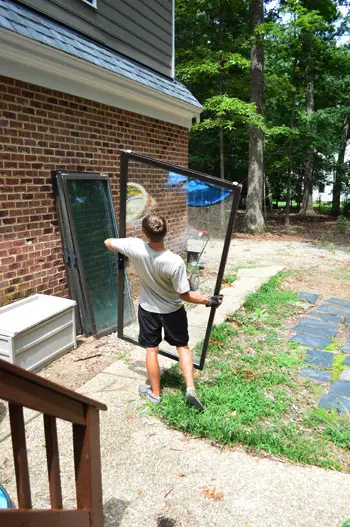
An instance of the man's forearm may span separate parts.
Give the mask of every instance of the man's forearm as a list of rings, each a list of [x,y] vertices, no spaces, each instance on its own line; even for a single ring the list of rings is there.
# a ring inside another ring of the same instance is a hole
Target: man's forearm
[[[106,239],[104,242],[105,246],[111,251],[118,253],[118,251],[112,247],[112,243],[113,239]]]
[[[197,304],[208,305],[209,301],[210,300],[199,293],[195,293],[191,291],[189,291],[189,292],[179,295],[182,300],[191,303]]]

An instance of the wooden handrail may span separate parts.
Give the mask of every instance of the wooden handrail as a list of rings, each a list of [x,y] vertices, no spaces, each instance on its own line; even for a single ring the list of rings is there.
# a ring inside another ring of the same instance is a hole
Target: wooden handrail
[[[44,388],[48,388],[53,392],[59,394],[68,396],[72,400],[84,403],[102,410],[107,410],[107,406],[104,404],[74,391],[43,378],[38,375],[23,369],[6,361],[0,360],[0,372],[7,372],[16,375],[17,378],[22,378],[39,386]]]
[[[0,525],[12,526],[41,527],[52,525],[60,527],[103,527],[103,516],[99,424],[99,410],[107,410],[106,405],[51,382],[10,363],[0,360],[0,399],[8,401],[19,509],[0,510]],[[28,464],[23,406],[43,413],[51,506],[51,510],[32,510]],[[76,510],[63,510],[56,422],[57,417],[72,423],[77,506]]]

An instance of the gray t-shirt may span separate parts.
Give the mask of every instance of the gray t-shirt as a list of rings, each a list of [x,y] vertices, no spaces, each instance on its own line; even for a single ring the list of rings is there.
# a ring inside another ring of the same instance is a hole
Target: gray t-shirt
[[[153,250],[146,242],[138,238],[126,238],[122,239],[113,239],[111,244],[113,248],[128,257],[134,266],[140,278],[141,285],[140,294],[140,306],[147,311],[162,314],[175,312],[182,306],[182,302],[178,295],[188,292],[190,289],[186,271],[186,267],[182,258],[169,250],[161,251],[163,252]]]

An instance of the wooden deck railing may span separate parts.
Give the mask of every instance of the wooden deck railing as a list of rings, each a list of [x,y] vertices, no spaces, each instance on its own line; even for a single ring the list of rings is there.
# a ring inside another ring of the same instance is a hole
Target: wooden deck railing
[[[107,406],[24,370],[0,359],[0,398],[8,402],[15,471],[17,487],[18,509],[0,510],[0,526],[13,527],[45,527],[49,526],[62,527],[103,527],[103,513],[99,426],[99,410],[106,410]],[[51,506],[50,510],[32,509],[23,407],[33,409],[43,414]],[[73,427],[73,440],[77,509],[69,510],[63,508],[56,423],[57,418],[71,422]]]

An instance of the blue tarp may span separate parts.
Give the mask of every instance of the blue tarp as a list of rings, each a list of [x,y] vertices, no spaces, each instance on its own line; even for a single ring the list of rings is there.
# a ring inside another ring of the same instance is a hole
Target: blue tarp
[[[169,172],[167,185],[178,185],[182,183],[182,187],[188,191],[188,197],[187,204],[190,206],[202,207],[212,205],[220,202],[231,194],[232,191],[222,188],[224,187],[209,184],[198,180],[192,179],[188,181],[188,178],[174,172]]]

